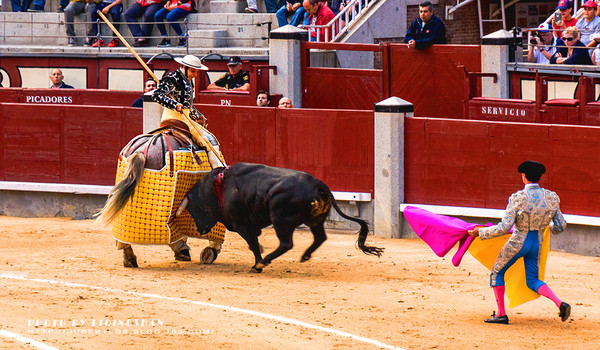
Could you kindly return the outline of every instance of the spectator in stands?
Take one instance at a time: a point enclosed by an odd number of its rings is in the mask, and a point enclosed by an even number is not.
[[[256,100],[256,105],[259,107],[267,107],[269,106],[271,101],[271,97],[269,93],[267,91],[261,90],[257,93]]]
[[[14,12],[24,12],[28,11],[28,7],[30,6],[31,2],[31,0],[11,0],[12,10]]]
[[[578,20],[575,26],[581,31],[581,37],[580,41],[587,46],[592,41],[590,36],[600,29],[600,18],[596,15],[597,11],[597,6],[596,2],[592,0],[589,0],[582,5],[584,12],[584,16]]]
[[[74,87],[67,84],[63,82],[64,76],[61,70],[57,68],[53,69],[52,69],[49,77],[52,82],[52,86],[49,87],[52,88],[66,88],[73,89]]]
[[[57,10],[58,13],[64,12],[65,8],[68,6],[69,2],[69,0],[59,0],[59,8]]]
[[[287,108],[294,108],[292,102],[290,98],[286,97],[283,97],[279,100],[278,104],[278,108],[286,109]]]
[[[320,26],[328,24],[335,16],[329,7],[325,5],[317,0],[303,0],[303,6],[306,12],[309,16],[308,21],[311,27],[309,30],[309,41],[317,41],[317,29],[312,26]],[[323,27],[319,31],[319,41],[323,42],[327,41],[331,38],[331,34],[329,31],[326,38],[326,31]]]
[[[288,24],[294,26],[298,26],[303,20],[306,12],[302,4],[302,0],[288,0],[284,6],[283,6],[276,12],[276,16],[280,27],[282,27]],[[288,23],[287,17],[293,14],[291,21]]]
[[[156,81],[152,78],[148,78],[144,83],[144,93],[150,92],[156,89],[157,85]],[[143,94],[131,104],[131,107],[139,108],[143,108]]]
[[[149,46],[149,39],[146,38],[151,35],[153,27],[154,19],[155,14],[163,7],[162,0],[138,0],[133,4],[124,12],[124,17],[135,40],[132,46],[139,47]],[[137,20],[141,16],[144,24],[140,27],[140,26]]]
[[[285,1],[283,0],[265,0],[266,9],[268,13],[276,13],[283,5],[284,7]],[[247,0],[248,7],[245,8],[245,12],[250,13],[258,13],[257,3],[256,0]]]
[[[560,0],[558,3],[557,10],[560,11],[561,16],[561,20],[557,22],[552,17],[552,25],[555,30],[554,35],[560,38],[562,35],[562,30],[559,29],[565,29],[572,26],[575,26],[577,22],[576,18],[572,17],[573,5],[572,1],[568,0]]]
[[[242,67],[242,61],[240,57],[236,56],[231,56],[227,64],[229,72],[224,75],[219,79],[207,87],[208,90],[223,90],[246,91],[250,91],[250,85],[249,72],[241,69]]]
[[[579,39],[580,33],[578,28],[572,26],[564,30],[563,33],[562,39],[567,47],[565,48],[561,48],[551,57],[550,62],[552,64],[568,64],[589,65],[593,64],[591,60],[587,49]]]
[[[186,17],[190,13],[192,12],[194,0],[181,0],[174,2],[168,0],[162,9],[155,13],[154,19],[161,34],[162,40],[158,46],[159,47],[170,47],[171,45],[168,37],[166,28],[163,22],[166,19],[179,37],[178,47],[186,46],[187,41],[180,26],[176,21]]]
[[[23,9],[23,11],[32,12],[44,12],[44,11],[46,0],[33,0],[33,8],[27,9]],[[29,3],[27,0],[27,5],[29,5]]]
[[[64,10],[66,31],[69,38],[68,41],[68,46],[75,46],[75,40],[76,34],[74,28],[74,17],[83,13],[86,15],[86,22],[91,23],[92,19],[92,13],[95,13],[96,5],[102,0],[72,0]],[[94,37],[95,33],[92,26],[88,25],[87,38],[83,46],[91,46],[96,39]]]
[[[565,43],[561,39],[554,36],[549,23],[542,23],[538,28],[536,35],[532,37],[529,50],[528,51],[528,62],[548,64],[550,59],[557,51],[557,46],[565,46]]]
[[[426,1],[419,4],[419,17],[410,26],[404,39],[404,42],[407,43],[409,48],[425,49],[434,44],[446,44],[446,29],[444,23],[435,15],[432,3],[428,1]]]
[[[102,11],[103,14],[106,15],[110,12],[112,20],[112,23],[118,32],[121,20],[121,13],[123,9],[122,0],[101,0],[103,1],[96,5],[96,10],[92,14],[92,23],[93,31],[96,35],[100,33],[100,29],[96,22],[100,17],[96,11]],[[108,45],[108,47],[116,47],[120,45],[120,42],[117,35],[113,33],[113,39]],[[95,41],[91,47],[104,46],[104,41],[102,39]]]

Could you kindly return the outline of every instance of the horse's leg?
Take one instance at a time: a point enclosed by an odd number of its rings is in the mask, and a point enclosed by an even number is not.
[[[190,251],[190,247],[186,244],[187,238],[185,237],[175,243],[169,244],[170,248],[174,251],[175,260],[184,261],[190,261],[191,259]]]
[[[118,251],[119,250],[123,250],[123,267],[138,268],[137,259],[130,244],[124,243],[117,241],[116,243]]]

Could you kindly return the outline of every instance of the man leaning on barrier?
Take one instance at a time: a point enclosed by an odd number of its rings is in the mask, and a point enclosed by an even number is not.
[[[533,63],[550,64],[550,58],[557,52],[557,46],[565,46],[565,43],[561,39],[554,36],[550,26],[548,23],[541,23],[538,29],[532,37],[530,41],[530,48],[528,51],[528,62]]]
[[[405,43],[407,43],[409,48],[425,49],[434,44],[446,44],[446,29],[444,24],[434,13],[433,4],[429,1],[424,1],[419,6],[419,17],[410,26],[404,39]]]

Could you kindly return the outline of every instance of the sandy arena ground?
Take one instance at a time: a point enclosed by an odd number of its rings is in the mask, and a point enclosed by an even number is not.
[[[91,221],[77,221],[66,218],[26,218],[0,217],[0,349],[54,349],[375,349],[382,348],[421,349],[598,349],[600,342],[600,259],[555,252],[550,253],[546,280],[555,293],[573,306],[572,319],[562,324],[552,301],[542,298],[508,310],[511,325],[489,325],[482,322],[495,308],[487,270],[468,254],[460,267],[454,269],[449,258],[438,258],[419,240],[369,238],[368,243],[387,248],[382,258],[367,256],[355,249],[356,235],[329,231],[329,239],[306,264],[297,261],[312,239],[309,231],[296,231],[294,249],[277,260],[261,274],[251,274],[252,254],[237,234],[228,233],[222,252],[213,265],[199,265],[198,257],[206,241],[191,238],[192,262],[175,262],[168,246],[134,246],[140,269],[122,268],[122,255],[115,248],[109,229],[99,228]],[[278,244],[272,230],[267,229],[260,241],[268,252]],[[14,339],[17,335],[39,342],[34,345]]]

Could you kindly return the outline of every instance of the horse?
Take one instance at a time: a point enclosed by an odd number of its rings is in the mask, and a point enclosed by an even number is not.
[[[160,128],[149,133],[136,136],[121,150],[119,158],[127,164],[121,178],[112,189],[103,208],[97,215],[96,221],[105,225],[114,221],[121,213],[135,193],[138,186],[146,170],[161,170],[168,166],[172,178],[174,170],[173,152],[179,150],[190,151],[199,166],[202,162],[198,154],[198,149],[194,144],[188,128],[183,122],[176,120],[170,120],[162,123]],[[137,268],[137,258],[133,251],[131,244],[123,242],[117,239],[117,248],[123,250],[123,266]],[[175,251],[175,260],[190,261],[189,248],[183,238],[169,246]],[[201,253],[201,260],[205,263],[212,263],[220,252],[221,244],[211,240],[209,246]],[[167,165],[166,154],[169,154],[170,164]]]

